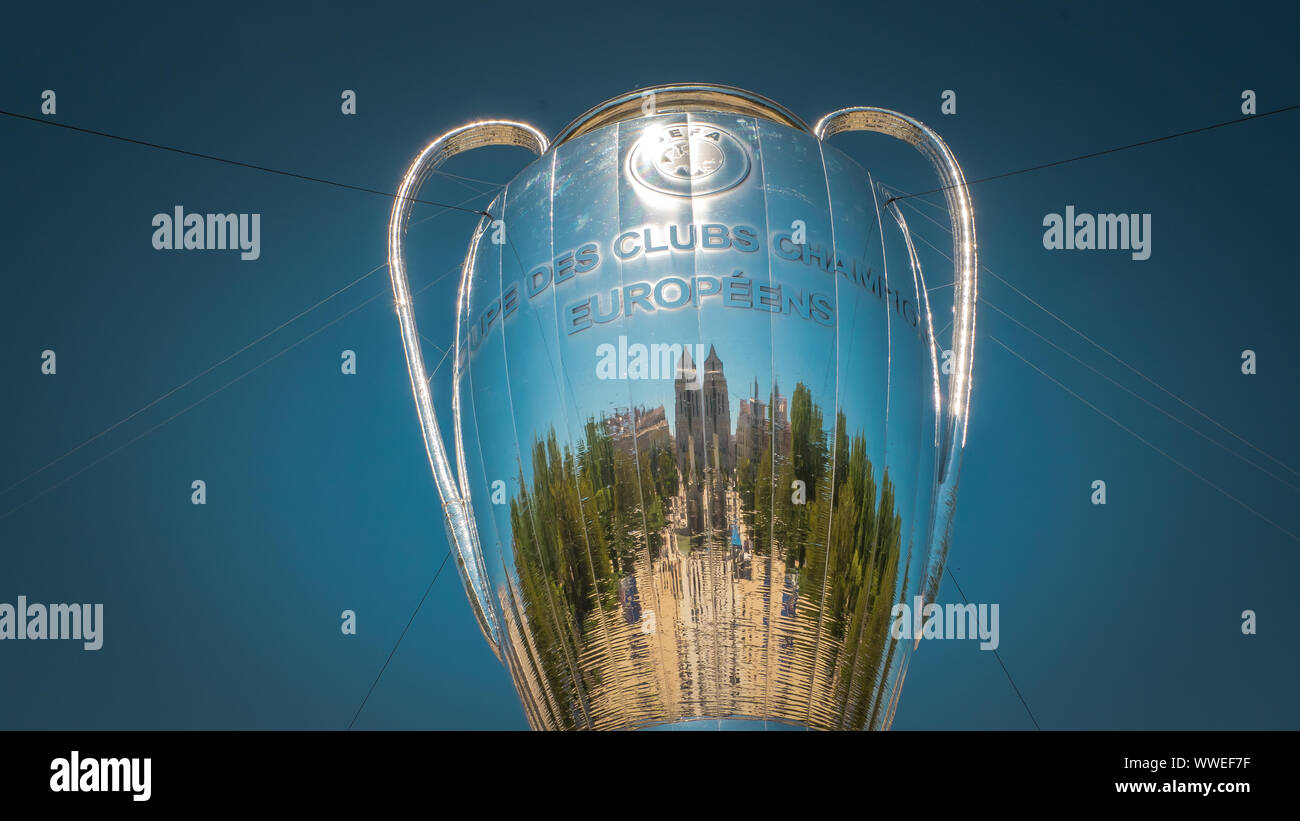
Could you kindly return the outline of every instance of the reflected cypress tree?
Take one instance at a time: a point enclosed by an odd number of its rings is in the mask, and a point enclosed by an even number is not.
[[[772,550],[773,524],[773,486],[772,471],[773,455],[770,443],[764,449],[758,463],[755,467],[755,475],[752,483],[753,511],[753,542],[755,550],[759,555],[769,555]]]
[[[831,663],[835,665],[835,701],[843,706],[847,726],[862,726],[871,707],[869,696],[875,692],[884,669],[885,653],[889,627],[901,550],[902,515],[896,511],[895,487],[886,470],[880,481],[878,504],[873,466],[866,454],[865,438],[855,435],[850,445],[845,481],[835,492],[845,502],[836,508],[831,549],[829,555],[827,622],[833,638]]]
[[[612,439],[606,432],[603,422],[590,417],[584,426],[584,439],[580,442],[578,459],[584,498],[588,500],[589,520],[592,524],[591,530],[598,534],[606,560],[612,563],[612,570],[616,573],[622,572],[623,567],[630,567],[631,555],[627,545],[618,536],[620,529],[617,525],[622,518],[621,513],[626,501],[620,493],[621,488],[615,481],[615,457]]]
[[[656,450],[657,456],[653,461],[655,485],[660,499],[669,499],[678,492],[678,478],[675,458],[671,448],[663,447]]]
[[[843,707],[851,726],[862,726],[872,705],[868,697],[877,685],[883,666],[900,554],[901,514],[896,510],[895,487],[886,470],[878,482],[864,435],[848,436],[848,421],[842,411],[836,415],[834,468],[830,466],[824,432],[803,423],[801,419],[820,420],[820,410],[798,389],[792,407],[792,462],[806,473],[797,477],[808,483],[810,499],[806,515],[809,529],[789,528],[796,541],[787,548],[787,555],[801,559],[800,576],[814,583],[800,585],[800,597],[821,606],[820,616],[831,640],[825,644],[829,664],[836,670],[833,702]],[[791,511],[791,521],[798,523],[798,511]],[[822,546],[825,534],[829,523],[829,542]],[[834,485],[829,492],[822,492],[822,485]],[[817,496],[812,496],[815,481],[818,486]]]
[[[530,489],[519,476],[519,491],[510,503],[515,559],[521,575],[529,575],[533,591],[553,590],[558,607],[575,627],[574,639],[580,642],[590,613],[598,606],[611,609],[617,602],[617,578],[632,572],[644,539],[652,559],[657,555],[666,521],[665,508],[678,487],[672,449],[657,446],[638,457],[614,447],[612,437],[605,431],[605,420],[592,418],[584,426],[584,437],[575,456],[567,446],[561,449],[554,429],[533,445],[531,456],[533,482]]]
[[[558,584],[548,571],[549,563],[543,553],[543,546],[535,536],[531,496],[521,474],[519,478],[519,493],[510,503],[510,519],[515,561],[525,621],[531,631],[538,658],[538,673],[546,678],[561,714],[574,715],[574,687],[567,675],[567,659],[572,651],[564,624],[572,624],[564,607]]]
[[[890,640],[888,644],[888,650],[884,660],[877,670],[873,670],[873,680],[878,682],[892,667],[893,659],[900,642]],[[871,691],[874,703],[872,707],[868,726],[878,726],[877,722],[880,717],[880,712],[884,704],[882,688],[874,687]],[[898,587],[898,598],[895,604],[901,603],[906,596],[910,575],[910,567],[907,567],[902,583]],[[854,717],[860,719],[863,713],[859,710],[854,712]],[[888,623],[892,624],[892,606],[889,612]],[[897,574],[897,561],[892,574]],[[880,641],[884,641],[883,634]]]
[[[817,489],[829,480],[829,450],[821,407],[813,402],[810,389],[802,381],[796,385],[790,404],[790,420],[791,434],[790,455],[778,479],[778,486],[784,502],[782,513],[785,523],[782,532],[787,547],[787,566],[806,567],[811,560],[808,554],[809,547],[818,552],[825,538],[828,506],[820,503]],[[792,485],[797,480],[804,483],[806,502],[795,505],[791,499]]]

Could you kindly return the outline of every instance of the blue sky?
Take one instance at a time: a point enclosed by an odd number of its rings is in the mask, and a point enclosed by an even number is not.
[[[0,726],[78,728],[335,728],[347,726],[447,550],[413,409],[387,282],[382,270],[246,350],[240,349],[383,263],[389,201],[379,198],[3,118],[6,301],[0,311],[0,378],[4,387],[4,489],[237,350],[240,354],[0,497],[0,598],[105,603],[105,649],[89,654],[60,642],[0,644]],[[1265,469],[1273,478],[1179,424],[982,304],[971,420],[950,565],[970,600],[1001,603],[1001,655],[1043,728],[1295,728],[1297,578],[1295,498],[1300,449],[1295,430],[1293,191],[1297,114],[1284,115],[973,187],[982,264],[1161,387],[1087,343],[994,276],[983,275],[980,296],[1113,379]],[[1242,89],[1255,90],[1260,112],[1297,103],[1293,11],[1279,4],[1242,7],[1230,21],[1208,7],[1095,4],[1079,10],[997,5],[709,4],[681,31],[679,18],[651,8],[574,3],[546,11],[507,4],[455,8],[223,5],[219,14],[176,6],[15,10],[0,50],[0,108],[37,116],[42,89],[57,91],[58,121],[388,191],[419,147],[446,128],[486,115],[523,118],[550,134],[602,99],[653,83],[700,80],[749,87],[811,120],[847,104],[891,106],[935,125],[974,179],[1238,117]],[[357,727],[516,728],[525,725],[508,678],[480,637],[451,568],[436,584],[357,723]],[[1031,723],[995,660],[972,642],[928,642],[911,660],[896,728],[1028,728]],[[179,203],[192,211],[262,213],[262,256],[152,250],[150,219]],[[1065,210],[1151,213],[1154,253],[1144,262],[1121,252],[1045,251],[1042,218]],[[457,212],[412,227],[413,288],[458,265],[476,217]],[[848,134],[836,144],[884,181],[912,191],[931,184],[926,165],[908,147]],[[528,160],[523,152],[503,148],[456,160],[449,172],[504,183]],[[455,282],[447,276],[416,298],[430,340],[450,340]],[[441,178],[423,189],[424,199],[460,203],[476,185]],[[909,209],[913,232],[947,252],[948,236]],[[948,264],[921,243],[921,259],[933,284]],[[1096,407],[1095,411],[1000,346],[996,338]],[[358,612],[358,636],[340,635],[341,610]],[[340,115],[341,90],[357,90],[358,115]],[[1241,610],[1259,613],[1259,635],[1241,635]],[[57,351],[58,375],[40,375],[40,351]],[[339,374],[341,350],[357,351],[357,375]],[[207,481],[208,505],[190,505],[192,480]],[[957,114],[939,113],[942,90],[957,90]],[[1093,480],[1107,481],[1108,504],[1089,504]],[[1257,351],[1259,373],[1240,373],[1242,350]]]

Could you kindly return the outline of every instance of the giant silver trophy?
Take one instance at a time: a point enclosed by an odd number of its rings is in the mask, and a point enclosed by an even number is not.
[[[527,124],[499,120],[471,123],[435,139],[412,161],[395,200],[389,230],[389,266],[416,407],[458,565],[482,632],[508,669],[533,728],[630,728],[712,719],[758,720],[829,729],[888,728],[915,641],[890,636],[894,605],[933,599],[945,560],[969,405],[976,301],[976,246],[971,202],[961,170],[943,140],[921,122],[892,111],[862,106],[833,112],[811,127],[773,101],[738,89],[694,83],[646,89],[608,101],[575,120],[552,141]],[[425,179],[448,157],[488,144],[523,146],[539,155],[492,202],[470,241],[459,289],[451,409],[454,461],[443,441],[416,326],[403,243],[414,198]],[[885,133],[909,142],[932,161],[947,196],[954,246],[951,356],[941,357],[925,283],[903,217],[862,167],[826,141],[852,129]]]

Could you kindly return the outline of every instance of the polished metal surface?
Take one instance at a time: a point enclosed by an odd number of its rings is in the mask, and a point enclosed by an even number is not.
[[[821,119],[813,129],[814,135],[823,140],[842,132],[867,131],[886,134],[912,144],[930,161],[940,179],[947,203],[953,240],[953,367],[948,385],[949,397],[940,445],[941,459],[936,502],[941,509],[950,510],[955,503],[961,451],[965,444],[972,378],[978,272],[976,240],[973,207],[963,173],[952,152],[939,135],[920,121],[894,111],[873,107],[853,107],[832,112]],[[940,519],[941,532],[936,535],[938,543],[927,574],[926,599],[931,601],[936,594],[949,547],[951,514]],[[891,206],[892,212],[902,228],[910,250],[911,239],[903,216],[896,206]]]
[[[388,265],[409,373],[424,442],[444,511],[450,545],[458,551],[458,564],[477,618],[490,642],[496,630],[488,622],[492,612],[482,610],[483,591],[475,588],[483,576],[476,568],[482,563],[474,520],[469,515],[467,493],[463,484],[464,468],[460,469],[461,483],[454,481],[437,420],[419,338],[405,265],[405,238],[414,201],[420,187],[443,162],[458,153],[489,145],[513,145],[527,148],[540,155],[547,151],[548,141],[540,131],[526,124],[502,120],[487,120],[473,123],[451,130],[431,142],[418,154],[404,175],[396,196],[390,218],[388,241]],[[455,441],[461,440],[458,422]],[[461,287],[462,299],[467,284],[463,281]]]
[[[740,114],[764,119],[809,133],[813,130],[801,119],[787,108],[767,98],[742,89],[714,84],[665,84],[615,97],[589,110],[560,130],[553,143],[559,145],[573,138],[612,123],[654,114],[666,114],[696,111],[713,111]]]
[[[536,130],[518,123],[479,123],[445,135],[420,153],[403,182],[390,227],[390,265],[416,405],[463,579],[483,630],[510,672],[531,725],[547,729],[631,728],[711,718],[749,718],[824,729],[889,727],[913,644],[890,637],[891,608],[929,593],[945,552],[969,398],[974,317],[974,237],[969,198],[950,151],[918,122],[874,108],[839,111],[811,130],[771,101],[723,86],[675,86],[660,88],[654,115],[637,105],[645,91],[612,100],[569,125],[551,147]],[[494,201],[471,240],[460,291],[453,383],[455,471],[442,442],[411,308],[402,248],[410,197],[450,148],[504,142],[526,145],[540,154]],[[820,137],[860,126],[901,136],[939,160],[941,178],[960,187],[953,225],[960,230],[954,374],[941,380],[925,283],[900,213],[879,194],[869,173]]]

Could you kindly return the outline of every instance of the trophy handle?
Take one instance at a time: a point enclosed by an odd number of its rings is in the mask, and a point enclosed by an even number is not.
[[[500,656],[499,631],[487,584],[487,578],[463,469],[454,475],[435,414],[432,393],[419,340],[405,263],[405,238],[416,194],[431,174],[450,157],[482,146],[509,145],[527,148],[540,156],[549,148],[548,140],[539,130],[525,123],[503,120],[473,122],[447,132],[428,144],[414,159],[404,175],[393,203],[388,232],[388,266],[399,319],[406,361],[426,451],[443,508],[449,541],[457,553],[457,564],[479,624],[494,651]],[[467,257],[462,272],[462,280],[458,295],[457,323],[466,297],[464,279],[471,257]],[[459,419],[454,422],[457,453],[462,453]]]
[[[951,518],[962,449],[965,443],[971,385],[977,290],[977,268],[976,239],[972,204],[964,175],[952,152],[940,136],[920,121],[895,111],[874,107],[853,107],[830,112],[814,126],[814,135],[823,140],[844,131],[867,131],[886,134],[909,143],[929,159],[940,179],[947,203],[954,245],[953,367],[949,376],[947,413],[942,414],[939,445],[940,463],[937,475],[938,491],[932,535],[934,552],[927,573],[926,600],[934,599],[948,550],[951,528]],[[914,261],[915,256],[904,220],[896,214]]]

